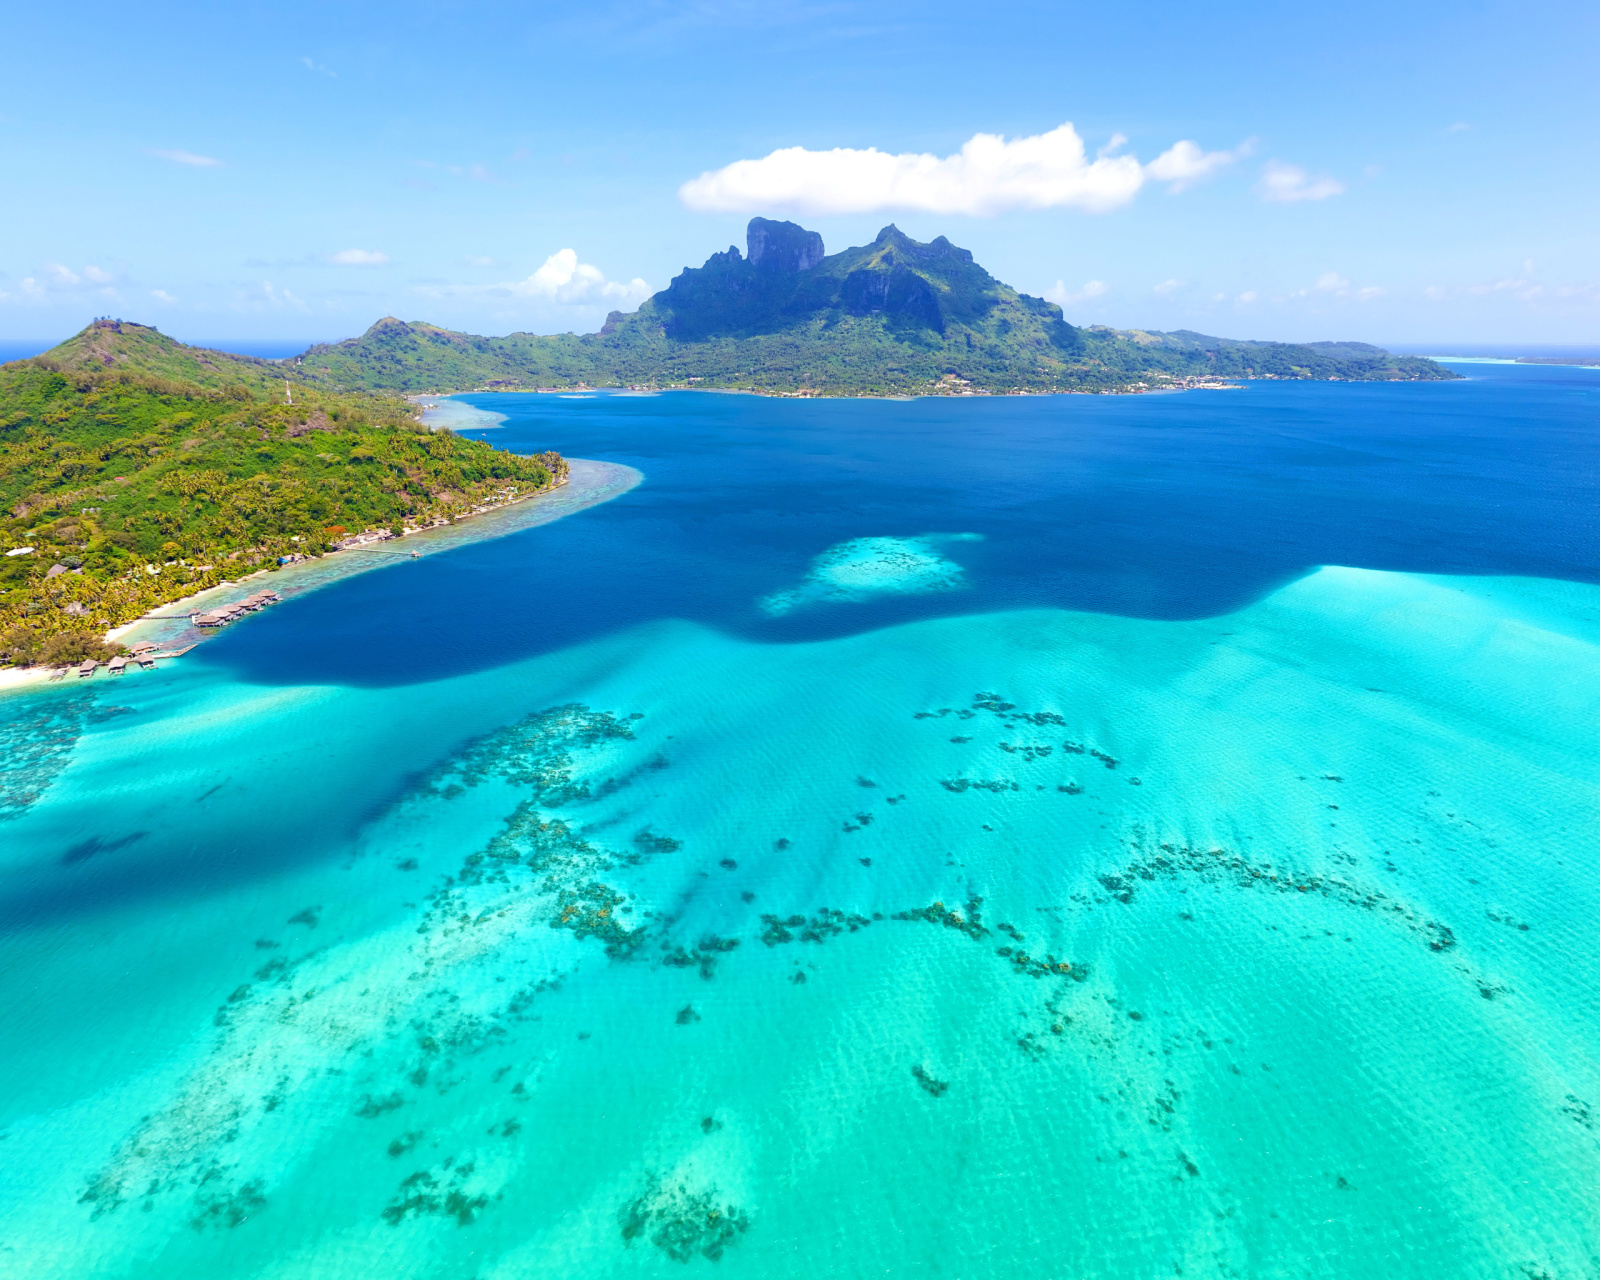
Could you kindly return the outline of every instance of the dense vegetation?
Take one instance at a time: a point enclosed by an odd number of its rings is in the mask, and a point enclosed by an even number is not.
[[[632,314],[613,313],[598,334],[483,338],[385,317],[358,339],[310,348],[295,366],[303,378],[330,388],[415,391],[586,385],[700,386],[865,394],[982,391],[1119,391],[1218,377],[1368,380],[1428,380],[1454,377],[1433,362],[1358,343],[1283,344],[1219,339],[1191,332],[1163,333],[1074,327],[1054,303],[1015,292],[942,237],[924,245],[887,226],[871,244],[825,257],[820,236],[794,225],[757,218],[750,225],[747,255],[732,247],[680,275]]]
[[[567,472],[559,454],[524,457],[422,426],[399,396],[338,394],[307,385],[293,371],[286,390],[282,365],[185,347],[144,326],[101,320],[43,357],[0,366],[0,551],[32,547],[31,553],[0,557],[0,662],[67,661],[106,654],[103,632],[165,602],[291,556],[319,556],[346,537],[372,528],[402,532],[455,518],[477,507],[548,486]]]

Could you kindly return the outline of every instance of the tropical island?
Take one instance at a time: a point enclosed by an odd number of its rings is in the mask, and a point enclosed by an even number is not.
[[[564,480],[569,464],[553,451],[529,458],[423,425],[412,404],[392,392],[340,392],[313,385],[284,364],[184,346],[146,326],[101,319],[40,357],[0,367],[0,663],[54,665],[114,655],[105,633],[159,606],[259,570],[322,555],[365,537],[399,536],[546,491]]]
[[[1069,324],[1059,306],[1003,285],[945,237],[923,244],[888,225],[871,244],[828,255],[820,235],[789,222],[754,218],[742,253],[736,245],[681,273],[631,315],[613,311],[599,333],[479,337],[385,317],[360,336],[278,362],[185,346],[147,326],[102,318],[44,355],[0,368],[0,665],[60,664],[115,654],[105,634],[160,606],[241,577],[379,537],[400,536],[540,493],[565,481],[569,464],[554,451],[526,457],[424,425],[409,394],[598,387],[734,389],[788,395],[938,395],[1137,392],[1222,385],[1230,379],[1437,380],[1456,377],[1434,362],[1355,342],[1277,343]]]
[[[890,225],[870,244],[827,256],[820,233],[758,216],[748,226],[746,251],[733,246],[679,275],[631,314],[612,312],[599,333],[479,337],[386,316],[357,338],[312,347],[292,363],[310,383],[336,391],[446,392],[615,386],[723,388],[782,394],[875,395],[1137,392],[1205,385],[1230,379],[1447,380],[1457,377],[1432,361],[1357,342],[1278,343],[1222,339],[1187,331],[1167,333],[1070,325],[1057,304],[1010,289],[943,236],[922,244]]]

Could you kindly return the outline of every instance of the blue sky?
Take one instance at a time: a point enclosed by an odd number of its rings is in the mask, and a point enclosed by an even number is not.
[[[868,240],[889,220],[921,240],[945,233],[1008,284],[1061,301],[1074,322],[1198,330],[1240,337],[1428,342],[1600,342],[1600,156],[1600,7],[1590,4],[995,3],[726,1],[552,4],[433,3],[113,4],[11,10],[0,98],[0,338],[58,338],[100,313],[153,323],[185,340],[329,339],[357,333],[385,313],[477,332],[586,330],[742,236],[751,212],[793,217],[822,232],[830,251]]]

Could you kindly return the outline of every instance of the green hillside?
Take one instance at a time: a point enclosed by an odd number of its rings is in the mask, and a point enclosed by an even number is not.
[[[1186,331],[1166,333],[1074,327],[1055,303],[1015,292],[942,236],[925,245],[887,226],[871,244],[826,256],[820,235],[790,223],[757,218],[750,223],[745,254],[735,246],[682,273],[632,314],[613,313],[598,334],[483,338],[385,317],[359,338],[312,348],[299,359],[298,374],[319,386],[409,391],[587,385],[706,386],[845,394],[1039,391],[1121,391],[1209,378],[1428,380],[1455,377],[1433,362],[1358,343],[1288,344],[1221,339]]]
[[[417,528],[453,518],[477,506],[548,486],[566,473],[566,462],[554,453],[529,458],[421,426],[408,403],[393,394],[341,394],[297,383],[286,391],[282,368],[267,362],[186,347],[145,326],[101,320],[41,357],[0,366],[0,551],[33,550],[0,558],[0,662],[66,661],[104,652],[103,632],[158,605],[293,555],[321,555],[340,539],[361,530]]]

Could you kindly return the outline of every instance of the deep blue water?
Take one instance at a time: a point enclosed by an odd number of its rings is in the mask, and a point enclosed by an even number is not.
[[[1448,574],[1503,574],[1600,581],[1596,428],[1600,421],[1600,370],[1466,365],[1463,382],[1396,385],[1253,383],[1244,391],[1151,396],[800,402],[706,393],[570,398],[534,394],[467,397],[509,420],[477,435],[508,448],[628,462],[648,477],[639,489],[580,518],[369,575],[292,603],[207,645],[206,657],[253,681],[388,685],[483,669],[659,617],[689,618],[750,639],[787,641],[849,634],[912,618],[1036,606],[1095,611],[1152,619],[1194,619],[1234,610],[1321,564]],[[816,554],[848,538],[974,532],[984,540],[945,545],[943,553],[968,568],[972,589],[820,608],[773,620],[756,609],[759,598],[796,582]]]
[[[50,340],[0,340],[0,363],[29,358],[48,350],[57,343]]]

